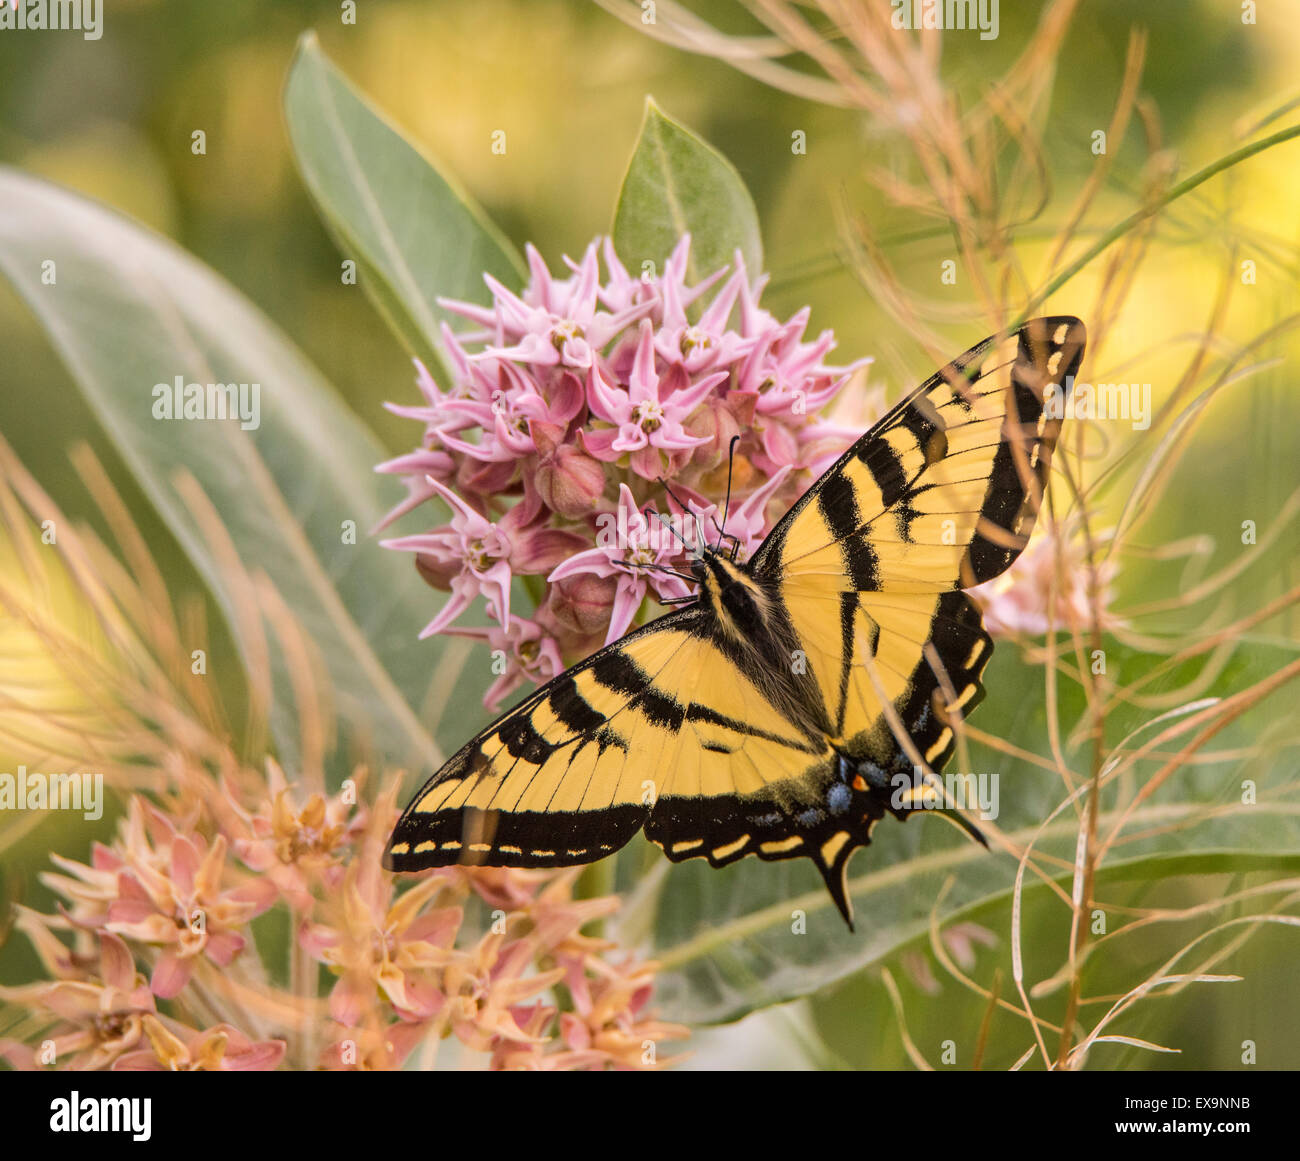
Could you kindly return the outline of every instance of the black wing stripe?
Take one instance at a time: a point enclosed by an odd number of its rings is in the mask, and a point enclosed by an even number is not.
[[[877,558],[871,546],[853,533],[860,523],[855,490],[851,482],[846,476],[839,474],[828,480],[817,497],[819,509],[827,526],[841,544],[845,569],[859,590],[874,588],[877,574]]]
[[[491,725],[466,746],[461,753],[475,751],[467,768],[453,760],[443,769],[469,783],[471,775],[497,761],[504,748],[516,760],[496,776],[502,787],[506,785],[521,756],[502,735],[503,728],[516,718],[527,725],[527,731],[536,735],[528,715],[557,691],[565,711],[577,717],[585,706],[591,715],[589,729],[560,744],[576,746],[569,758],[569,765],[585,744],[595,742],[603,750],[614,746],[627,752],[626,742],[609,724],[639,700],[633,695],[607,718],[593,710],[576,689],[575,676],[590,669],[599,683],[618,692],[617,684],[626,686],[632,673],[643,674],[648,689],[652,680],[643,670],[619,651],[618,642],[601,650],[585,661],[553,679]],[[666,616],[629,636],[639,636],[659,624],[680,627],[689,633],[695,621],[692,610]],[[540,765],[523,783],[519,798],[525,796],[542,770]],[[432,779],[413,799],[406,812],[413,813],[415,805],[433,787]],[[463,805],[454,805],[454,798],[439,811],[465,810]],[[501,743],[489,751],[482,743],[499,738]],[[605,681],[595,671],[598,666],[605,673]],[[496,809],[494,795],[487,809]],[[664,663],[665,668],[676,655],[675,651]],[[640,687],[633,685],[628,692],[635,694]],[[472,792],[472,785],[466,785],[466,796]],[[552,746],[537,736],[543,745]]]
[[[948,444],[945,421],[931,401],[924,395],[918,395],[913,399],[912,404],[901,413],[897,423],[911,434],[922,451],[925,465],[930,466],[946,456]]]
[[[685,719],[689,722],[698,722],[718,726],[738,734],[776,743],[788,748],[808,753],[820,753],[822,749],[809,741],[792,738],[766,730],[754,725],[736,720],[726,715],[718,713],[707,706],[694,701],[687,711]]]
[[[907,493],[911,483],[906,474],[900,458],[888,444],[882,443],[864,448],[857,458],[865,465],[880,492],[885,505],[890,508]]]
[[[578,691],[576,683],[570,673],[566,672],[557,679],[548,697],[549,706],[557,719],[576,734],[589,735],[605,723],[605,717],[591,707]]]
[[[627,655],[614,652],[603,658],[591,671],[595,680],[612,692],[630,696],[629,706],[634,705],[654,724],[676,732],[681,726],[686,708],[672,696],[661,692],[654,687],[652,677]]]

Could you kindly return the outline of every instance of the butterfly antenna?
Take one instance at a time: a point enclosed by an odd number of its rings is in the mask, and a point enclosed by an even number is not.
[[[672,535],[685,547],[689,547],[684,539],[663,515],[657,511],[653,511],[648,507],[642,511],[643,516],[647,516],[651,515],[655,516]]]
[[[643,565],[639,567],[647,570],[656,571],[675,577],[691,584],[697,584],[697,578],[689,574],[684,573],[664,565],[652,564],[654,565]]]
[[[641,571],[655,571],[676,577],[691,584],[698,584],[697,578],[664,565],[651,563],[641,564],[632,564],[626,561],[614,561],[612,566],[624,568],[630,573]]]
[[[728,480],[722,522],[720,526],[715,519],[714,524],[718,529],[720,536],[718,546],[719,550],[725,537],[725,526],[728,517],[734,465],[734,458],[735,448],[741,437],[735,434],[730,441],[729,448]]]
[[[668,495],[678,506],[684,514],[689,512],[690,510],[670,488],[665,478],[661,476],[657,481],[664,489]]]
[[[664,488],[668,495],[678,506],[684,515],[689,515],[694,519],[699,546],[705,546],[707,542],[699,516],[691,511],[689,507],[671,490],[665,478],[659,476],[658,483]],[[679,534],[679,540],[690,554],[691,547]]]

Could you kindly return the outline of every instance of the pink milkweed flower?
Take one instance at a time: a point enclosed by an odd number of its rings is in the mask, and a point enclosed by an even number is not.
[[[462,374],[455,380],[457,387],[450,392],[443,392],[423,362],[417,358],[413,360],[416,371],[416,383],[425,401],[423,406],[386,403],[385,408],[395,415],[422,421],[426,428],[426,439],[433,439],[448,431],[458,431],[473,426],[473,419],[456,409],[455,404],[470,398],[490,396],[488,385],[482,382],[482,373],[465,359],[455,336],[444,324],[444,336],[451,351],[461,353],[460,363],[463,368]]]
[[[534,970],[535,947],[531,939],[508,940],[504,935],[491,934],[483,938],[472,951],[462,953],[445,969],[443,980],[449,1001],[447,1014],[453,1030],[462,1043],[477,1051],[492,1051],[500,1039],[543,1044],[540,1033],[529,1033],[515,1019],[521,1005],[550,989],[564,977],[562,969]]]
[[[548,584],[586,572],[601,577],[617,577],[617,584],[606,641],[610,643],[624,635],[648,590],[660,597],[671,599],[685,597],[692,591],[681,578],[657,571],[652,566],[680,563],[680,549],[666,528],[652,528],[650,521],[638,508],[630,489],[623,483],[615,518],[602,534],[605,543],[570,558],[548,575]]]
[[[460,301],[439,299],[441,306],[499,332],[498,342],[472,358],[500,358],[543,367],[590,368],[596,356],[616,334],[653,308],[653,301],[635,303],[614,314],[598,310],[599,268],[595,242],[588,247],[582,262],[574,267],[574,277],[562,282],[553,279],[537,251],[530,244],[527,249],[532,281],[522,298],[488,275],[483,276],[494,298],[494,309],[490,310]]]
[[[184,987],[200,957],[221,967],[228,966],[247,944],[240,929],[275,902],[276,889],[268,880],[250,879],[232,888],[226,872],[227,839],[220,835],[210,843],[197,834],[181,833],[161,811],[137,797],[131,800],[118,851],[96,850],[95,865],[87,867],[59,857],[55,862],[74,877],[45,875],[42,881],[74,903],[68,918],[80,927],[108,930],[127,939],[163,949],[155,963],[150,985],[155,996],[172,999]]]
[[[392,508],[374,527],[373,532],[380,532],[409,511],[415,510],[437,494],[429,479],[443,480],[451,477],[456,472],[456,463],[446,451],[424,448],[378,464],[374,470],[380,473],[402,475],[408,496]]]
[[[118,853],[96,841],[91,845],[91,861],[89,865],[81,864],[52,852],[49,859],[66,873],[43,872],[39,879],[44,885],[63,897],[63,909],[73,926],[85,929],[100,929],[107,920],[108,908],[117,897],[119,873],[125,869],[125,862]]]
[[[393,900],[391,876],[380,873],[377,860],[354,861],[340,890],[338,921],[331,923],[305,923],[298,932],[301,947],[340,976],[329,996],[329,1014],[337,1022],[350,1028],[357,1025],[371,1006],[377,988],[403,1019],[423,1021],[441,1012],[446,998],[438,986],[437,972],[458,955],[451,949],[463,916],[459,907],[443,907],[421,914],[424,905],[445,888],[445,877],[429,877]]]
[[[127,856],[129,871],[119,876],[119,898],[109,905],[106,930],[165,949],[155,963],[150,986],[159,998],[174,998],[188,981],[198,958],[205,957],[219,967],[228,966],[247,944],[239,929],[271,906],[277,894],[272,882],[254,879],[237,888],[226,889],[223,881],[227,844],[223,835],[208,845],[200,836],[172,835],[167,871],[157,870],[152,859]]]
[[[500,626],[449,628],[448,634],[485,640],[495,655],[500,652],[504,666],[484,697],[484,704],[492,712],[496,712],[503,699],[527,680],[539,685],[558,675],[565,668],[555,639],[545,633],[535,621],[512,616],[509,627],[503,630]]]
[[[803,308],[784,325],[769,332],[762,343],[754,345],[754,354],[741,370],[737,385],[743,390],[752,389],[758,393],[757,409],[760,414],[807,414],[817,412],[835,396],[852,371],[869,364],[871,359],[859,360],[847,367],[831,369],[824,366],[821,359],[836,345],[831,331],[825,331],[812,343],[802,342],[802,336],[810,317],[809,308]]]
[[[617,1069],[664,1069],[684,1058],[659,1057],[658,1043],[686,1039],[690,1031],[683,1026],[665,1023],[646,1017],[644,1010],[652,995],[655,964],[629,961],[619,966],[592,956],[581,957],[563,956],[566,983],[575,1010],[561,1015],[561,1033],[570,1052],[580,1056],[585,1067],[604,1067]]]
[[[689,307],[726,275],[726,266],[722,267],[707,276],[692,287],[687,287],[686,283],[692,239],[690,233],[684,233],[679,240],[665,263],[663,276],[657,282],[660,302],[667,296],[666,285],[672,283],[673,291],[682,307]],[[743,268],[743,261],[739,261],[738,269]]]
[[[634,362],[625,391],[608,382],[597,365],[591,368],[589,383],[589,405],[593,415],[617,427],[598,429],[579,436],[585,449],[598,460],[611,462],[630,452],[632,470],[644,479],[658,479],[664,471],[659,453],[697,448],[709,440],[689,435],[682,426],[696,408],[730,373],[723,371],[713,373],[689,386],[682,375],[680,385],[667,376],[663,381],[655,368],[654,328],[649,320],[642,320]]]
[[[48,929],[46,917],[19,906],[15,926],[27,934],[52,979],[17,987],[0,987],[0,1001],[23,1005],[40,1016],[53,1016],[59,1023],[42,1035],[49,1043],[50,1057],[38,1056],[29,1046],[10,1041],[0,1041],[0,1054],[14,1066],[26,1070],[53,1065],[76,1071],[104,1069],[139,1043],[144,1016],[156,1012],[154,997],[136,969],[132,955],[121,938],[107,931],[98,932],[99,956],[95,977],[77,967],[64,944]]]
[[[537,1000],[530,1004],[515,1005],[510,1010],[510,1017],[521,1034],[518,1038],[496,1037],[490,1064],[491,1071],[542,1071],[587,1069],[597,1067],[603,1060],[597,1053],[588,1053],[580,1058],[574,1053],[546,1052],[546,1038],[559,1012],[556,1007]]]
[[[747,278],[742,255],[737,251],[735,255],[736,269],[703,313],[697,323],[692,324],[687,317],[684,285],[674,278],[665,278],[662,288],[663,311],[655,341],[656,352],[665,363],[678,365],[690,375],[702,373],[716,366],[729,367],[752,348],[759,339],[745,337],[728,328],[727,324],[741,288]]]
[[[428,1034],[431,1026],[429,1022],[398,1021],[394,1023],[380,1024],[374,1021],[361,1028],[340,1027],[337,1039],[322,1051],[321,1067],[328,1071],[393,1071],[401,1068],[409,1056]]]
[[[479,866],[466,867],[455,868],[453,873],[464,887],[473,892],[492,909],[519,910],[528,907],[537,896],[540,888],[556,877],[553,872],[514,868]]]
[[[547,578],[530,618],[570,664],[606,636],[630,628],[647,596],[668,600],[687,594],[682,581],[650,566],[675,563],[681,555],[674,542],[631,513],[661,497],[661,477],[697,515],[722,502],[731,475],[729,457],[736,436],[737,535],[750,552],[779,507],[795,500],[814,467],[825,466],[857,433],[840,433],[816,415],[869,358],[842,368],[826,363],[835,343],[829,331],[806,341],[807,309],[782,322],[758,304],[768,277],[749,273],[742,256],[693,285],[688,282],[690,237],[684,234],[658,273],[651,264],[629,273],[607,237],[589,245],[578,262],[565,257],[568,275],[552,275],[535,247],[527,247],[529,280],[517,291],[488,278],[491,306],[445,301],[443,305],[472,323],[473,333],[443,333],[450,387],[443,391],[426,372],[418,372],[422,406],[393,409],[425,424],[423,446],[380,467],[406,479],[407,494],[383,524],[448,491],[461,498],[451,526],[383,543],[415,553],[421,575],[453,596],[422,635],[444,629],[481,595],[503,645],[512,625],[507,590],[511,579],[529,575]],[[612,508],[628,533],[613,549],[596,535]],[[510,661],[510,682],[531,667]]]
[[[768,475],[782,465],[806,467],[801,455],[802,438],[810,417],[825,407],[843,388],[854,373],[874,361],[867,356],[841,368],[825,365],[822,360],[835,346],[833,334],[826,330],[812,344],[801,341],[811,313],[805,307],[783,325],[778,325],[764,312],[758,312],[749,298],[747,309],[756,319],[768,318],[760,340],[755,343],[736,371],[735,393],[752,396],[762,440],[761,449],[755,456],[755,465]],[[742,288],[742,303],[747,302]]]
[[[426,636],[445,630],[480,593],[504,629],[510,628],[509,598],[512,574],[543,574],[589,542],[573,530],[552,527],[539,517],[542,502],[534,492],[527,495],[494,524],[476,512],[442,484],[430,481],[436,492],[445,497],[455,513],[451,525],[436,531],[383,541],[382,546],[416,552],[419,571],[435,588],[450,589],[452,596],[420,636]]]
[[[331,890],[341,881],[345,856],[353,841],[366,829],[367,811],[357,805],[355,782],[348,792],[327,797],[312,793],[299,809],[294,788],[289,786],[279,765],[268,758],[269,796],[254,813],[243,808],[229,783],[223,781],[223,794],[213,796],[209,803],[237,858],[249,869],[265,876],[296,911],[308,911],[312,902],[312,884],[318,880]]]
[[[510,614],[510,589],[512,576],[509,560],[511,549],[509,533],[471,508],[455,493],[429,476],[427,483],[453,510],[452,523],[442,530],[381,541],[381,546],[419,553],[427,575],[446,576],[451,595],[439,612],[420,633],[421,640],[444,630],[479,596],[483,596],[493,616],[504,626],[508,625]]]
[[[609,277],[605,285],[597,287],[596,293],[599,301],[610,311],[616,314],[627,310],[634,306],[647,303],[653,306],[658,297],[652,278],[648,275],[637,278],[632,277],[616,255],[611,236],[606,236],[601,243],[602,257]]]
[[[1096,569],[1097,591],[1092,593],[1084,538],[1053,527],[1041,530],[1006,572],[968,591],[982,610],[985,627],[992,636],[1047,634],[1052,623],[1065,631],[1091,625],[1094,614],[1104,630],[1124,623],[1109,610],[1114,597],[1112,584],[1118,570],[1113,558],[1104,559]],[[1098,539],[1105,541],[1112,533],[1102,532]],[[1057,571],[1057,552],[1062,557],[1059,575]]]
[[[222,1023],[203,1031],[187,1028],[176,1021],[148,1014],[142,1022],[149,1047],[119,1057],[112,1068],[116,1071],[268,1071],[276,1069],[285,1056],[286,1044],[280,1040],[254,1041],[230,1024]]]
[[[544,393],[539,384],[512,363],[501,361],[497,363],[497,380],[486,399],[452,401],[445,409],[464,418],[466,426],[477,426],[482,432],[478,444],[461,439],[445,430],[440,433],[442,444],[449,449],[486,462],[511,462],[538,451],[532,430],[537,423],[563,429],[585,408],[583,384],[573,372],[563,372],[547,385]]]

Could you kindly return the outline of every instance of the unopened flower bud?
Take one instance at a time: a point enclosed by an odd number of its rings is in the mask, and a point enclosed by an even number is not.
[[[601,577],[586,572],[558,580],[552,584],[548,609],[558,625],[572,633],[588,636],[603,634],[608,624],[617,588],[617,577]]]
[[[554,511],[568,518],[577,518],[589,515],[595,510],[605,489],[605,469],[599,462],[573,447],[561,445],[555,448],[553,454],[539,458],[534,479],[535,488],[545,504]]]

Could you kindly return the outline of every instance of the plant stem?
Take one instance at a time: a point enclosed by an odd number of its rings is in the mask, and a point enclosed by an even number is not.
[[[1092,745],[1090,786],[1087,800],[1081,890],[1074,917],[1070,949],[1071,972],[1065,1014],[1063,1020],[1056,1064],[1059,1070],[1068,1066],[1082,991],[1082,958],[1089,934],[1089,918],[1092,906],[1098,857],[1097,839],[1101,778],[1105,756],[1106,682],[1080,659],[1082,679],[1086,685]],[[1098,574],[1097,546],[1091,533],[1089,516],[1086,506],[1081,506],[1081,521],[1086,554],[1090,619],[1091,658],[1102,656],[1105,673],[1100,611],[1101,586]]]
[[[1216,175],[1259,153],[1300,136],[1300,124],[1278,132],[1225,155],[1171,188],[1158,198],[1139,209],[1104,234],[1078,258],[1048,283],[1046,287],[1030,299],[1019,321],[1008,329],[1016,330],[1051,296],[1110,246],[1139,224]]]

